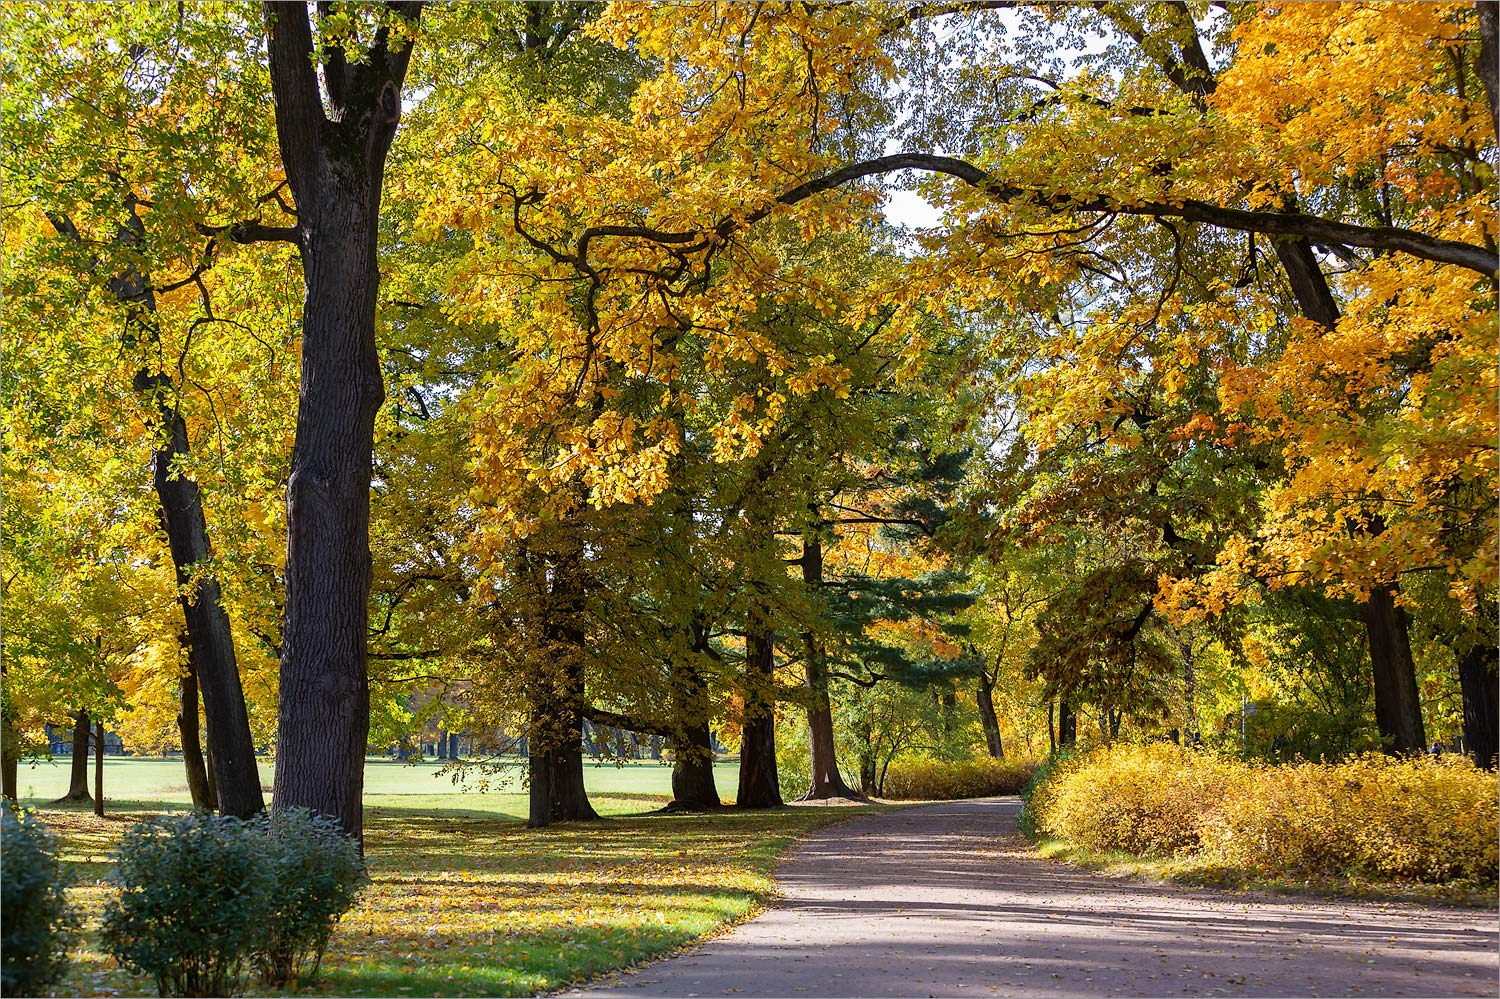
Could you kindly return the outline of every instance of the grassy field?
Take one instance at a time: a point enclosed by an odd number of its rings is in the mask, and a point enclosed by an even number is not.
[[[786,808],[771,812],[688,815],[646,814],[668,800],[670,770],[657,764],[587,768],[591,800],[605,817],[596,822],[563,824],[530,831],[519,821],[526,801],[520,794],[456,790],[434,763],[411,766],[372,760],[367,767],[366,847],[372,883],[336,932],[320,979],[301,988],[301,994],[365,996],[523,995],[547,991],[671,951],[752,912],[775,893],[770,869],[795,838],[817,827],[860,814],[865,808]],[[85,807],[47,805],[66,788],[66,772],[49,772],[31,785],[39,816],[56,831],[77,884],[70,893],[87,917],[86,933],[71,972],[56,995],[153,995],[151,982],[125,974],[97,949],[94,927],[109,888],[102,883],[114,844],[127,824],[166,809],[187,807],[180,762],[124,758],[106,761],[107,816],[99,820]],[[736,775],[732,764],[718,771],[720,790],[732,793]],[[112,776],[122,799],[109,795]]]
[[[520,767],[507,767],[505,773],[486,777],[478,774],[456,785],[453,772],[433,761],[411,764],[373,757],[366,760],[366,807],[424,811],[440,810],[477,817],[525,818],[526,799],[519,781]],[[130,811],[180,809],[190,805],[181,758],[106,757],[104,771],[105,807]],[[597,810],[605,814],[643,811],[664,804],[670,795],[670,767],[654,762],[597,765],[585,761],[585,783]],[[65,794],[69,782],[69,759],[22,764],[17,778],[21,803],[42,807]],[[717,763],[716,776],[720,793],[732,799],[738,776],[737,763]],[[259,767],[263,786],[269,791],[272,781],[272,764],[264,760]],[[90,789],[93,785],[93,765],[90,761]]]

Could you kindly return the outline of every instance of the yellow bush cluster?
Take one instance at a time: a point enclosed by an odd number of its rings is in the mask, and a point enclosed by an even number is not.
[[[1059,766],[1034,794],[1029,805],[1038,829],[1081,847],[1153,855],[1195,855],[1210,862],[1267,875],[1333,875],[1403,881],[1496,883],[1497,867],[1497,778],[1460,757],[1401,759],[1372,754],[1338,764],[1255,765],[1167,745],[1103,747]]]
[[[883,797],[899,800],[946,800],[1016,794],[1025,785],[1037,768],[1035,761],[1017,761],[982,758],[960,761],[946,761],[924,757],[894,761],[888,769],[882,787]]]

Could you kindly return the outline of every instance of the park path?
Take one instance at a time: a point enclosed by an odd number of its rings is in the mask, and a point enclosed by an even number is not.
[[[1032,996],[1392,996],[1497,996],[1497,919],[1494,911],[1211,891],[1111,878],[1033,857],[1014,829],[1018,802],[1012,798],[943,803],[866,816],[815,833],[792,850],[776,872],[785,898],[762,915],[682,955],[567,992],[566,996],[783,997]]]

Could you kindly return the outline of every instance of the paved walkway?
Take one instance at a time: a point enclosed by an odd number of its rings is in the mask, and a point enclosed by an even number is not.
[[[1496,912],[1207,891],[1109,878],[1033,858],[1015,834],[1015,798],[947,803],[867,816],[816,833],[793,850],[776,872],[786,898],[761,916],[683,955],[566,994],[573,996],[743,997],[1100,996],[1497,996]]]

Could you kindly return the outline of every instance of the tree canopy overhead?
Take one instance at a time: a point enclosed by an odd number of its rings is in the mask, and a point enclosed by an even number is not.
[[[1104,730],[1189,728],[1236,684],[1299,699],[1312,687],[1274,666],[1318,635],[1323,676],[1362,677],[1324,711],[1404,752],[1457,725],[1443,699],[1457,691],[1473,732],[1493,731],[1496,564],[1496,13],[1485,3],[1287,5],[923,3],[357,3],[7,5],[3,17],[6,364],[6,759],[71,710],[101,711],[152,668],[185,700],[184,669],[202,691],[220,808],[249,815],[262,802],[249,747],[275,741],[277,808],[312,806],[359,832],[362,757],[418,717],[531,739],[534,822],[585,815],[578,745],[593,719],[674,740],[684,776],[718,731],[744,740],[742,789],[775,801],[775,715],[805,707],[826,787],[846,701],[867,727],[880,689],[952,691],[973,681],[988,748],[1000,752],[995,685],[1017,710],[1097,710]],[[896,226],[885,205],[893,191],[919,193],[940,217],[925,230]],[[81,641],[134,621],[140,642],[82,668]]]

